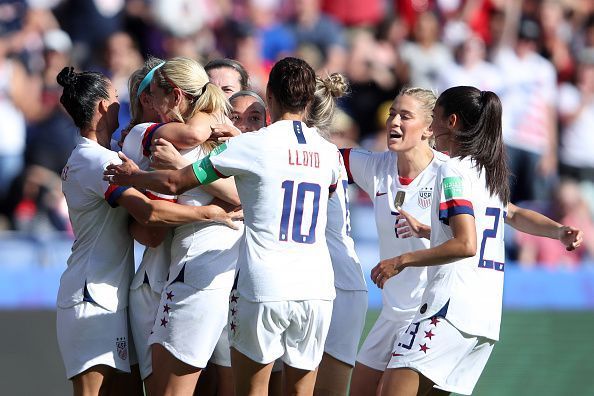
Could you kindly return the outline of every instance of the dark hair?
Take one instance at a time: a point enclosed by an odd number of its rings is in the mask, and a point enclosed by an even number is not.
[[[313,100],[316,87],[316,77],[315,73],[309,64],[301,59],[290,57],[286,57],[275,64],[270,72],[268,84],[268,88],[271,92],[278,103],[282,108],[294,112],[303,111]]]
[[[222,59],[215,59],[210,61],[206,64],[204,68],[207,73],[211,70],[222,68],[229,68],[234,70],[239,73],[240,78],[240,82],[241,90],[247,90],[250,88],[249,77],[248,73],[241,63],[235,60],[227,58]]]
[[[79,73],[75,72],[73,67],[66,67],[57,75],[57,83],[63,87],[63,92],[60,98],[60,101],[79,129],[83,129],[89,127],[95,111],[95,107],[98,101],[102,99],[109,99],[109,94],[108,89],[109,85],[109,81],[103,74],[96,72],[84,71]]]
[[[479,170],[485,172],[487,187],[491,195],[497,195],[504,204],[509,203],[510,191],[508,180],[509,171],[507,166],[502,134],[502,106],[499,97],[491,91],[481,91],[475,87],[465,86],[458,86],[447,89],[439,97],[435,105],[441,107],[445,117],[455,113],[461,122],[462,126],[455,134],[455,139],[458,145],[458,155],[463,158],[468,156],[472,158]]]

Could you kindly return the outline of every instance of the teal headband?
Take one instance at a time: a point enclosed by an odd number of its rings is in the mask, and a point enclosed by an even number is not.
[[[161,63],[150,70],[143,79],[140,84],[137,91],[137,97],[139,98],[141,94],[149,85],[151,81],[156,70],[163,66],[166,62]]]

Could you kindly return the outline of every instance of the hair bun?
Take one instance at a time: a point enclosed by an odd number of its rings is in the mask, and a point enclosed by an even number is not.
[[[322,80],[326,88],[334,98],[338,98],[343,96],[347,93],[348,89],[348,83],[346,79],[342,74],[338,73],[333,73],[328,76]]]
[[[65,88],[69,87],[75,84],[78,76],[73,67],[66,67],[62,69],[62,70],[57,76],[57,80],[58,84]]]

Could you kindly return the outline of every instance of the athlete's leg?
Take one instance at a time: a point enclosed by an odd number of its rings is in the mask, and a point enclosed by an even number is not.
[[[157,392],[155,378],[152,373],[147,377],[145,378],[144,382],[145,394],[148,396],[157,396]]]
[[[313,393],[317,375],[317,370],[312,371],[299,369],[289,366],[285,363],[283,370],[283,394],[285,395],[306,396],[313,395]]]
[[[268,393],[268,385],[273,363],[265,364],[257,363],[241,353],[234,348],[231,348],[232,371],[234,380],[235,396],[266,396]]]
[[[350,396],[375,396],[377,392],[383,373],[382,371],[374,369],[359,362],[356,362],[352,376],[350,388]]]
[[[268,396],[281,396],[282,394],[282,387],[283,381],[282,374],[282,370],[278,371],[272,371],[271,375],[270,376],[268,388]]]
[[[153,378],[157,395],[167,396],[171,395],[182,396],[186,395],[190,396],[193,395],[198,379],[202,369],[187,364],[181,361],[176,358],[160,344],[152,344]]]
[[[416,371],[408,368],[395,368],[391,369],[387,369],[384,377],[382,389],[382,396],[423,396],[430,392],[433,387],[434,383],[423,375]]]
[[[315,384],[314,395],[319,396],[343,396],[347,394],[351,374],[352,370],[352,366],[337,359],[326,353],[324,354],[318,370],[317,378]]]
[[[115,370],[111,367],[104,365],[98,365],[90,368],[72,378],[73,390],[74,396],[91,396],[104,395],[108,394],[109,382],[113,376]]]
[[[234,396],[233,373],[231,367],[227,367],[219,365],[213,364],[212,366],[216,373],[216,382],[217,396]]]

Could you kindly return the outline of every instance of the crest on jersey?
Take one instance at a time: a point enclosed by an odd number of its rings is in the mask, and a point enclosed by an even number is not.
[[[421,208],[425,209],[427,208],[431,205],[432,197],[432,188],[430,187],[425,187],[427,188],[423,188],[419,191],[418,198],[418,204]]]
[[[125,337],[121,337],[123,338],[117,338],[116,341],[116,347],[118,356],[123,360],[127,360],[128,356],[128,348],[127,341]]]

